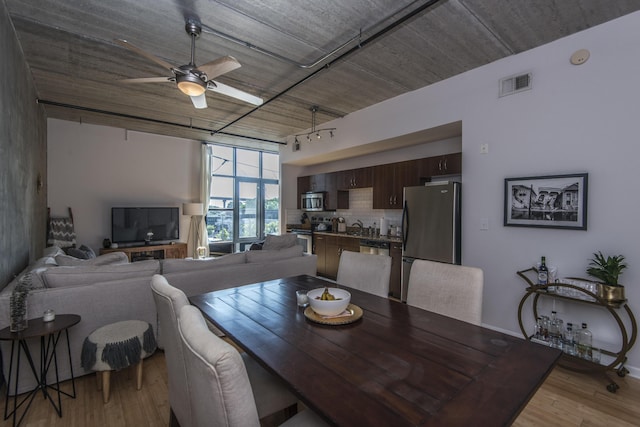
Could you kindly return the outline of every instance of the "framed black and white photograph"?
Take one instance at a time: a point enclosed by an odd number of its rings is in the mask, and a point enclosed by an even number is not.
[[[587,229],[587,203],[588,173],[578,174],[509,178],[505,178],[505,201],[504,226],[540,227],[585,230]]]

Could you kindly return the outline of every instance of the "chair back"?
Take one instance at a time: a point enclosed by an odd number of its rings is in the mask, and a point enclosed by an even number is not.
[[[174,414],[181,426],[192,426],[192,419],[190,401],[190,390],[188,383],[182,345],[178,328],[178,316],[182,307],[189,305],[188,299],[183,291],[170,285],[163,275],[153,275],[151,282],[151,288],[156,307],[158,319],[158,337],[162,340],[167,368],[169,404]]]
[[[340,257],[336,283],[350,287],[383,297],[387,298],[389,294],[389,286],[392,260],[390,256],[347,251],[343,251]]]
[[[185,359],[188,380],[191,391],[192,426],[197,427],[213,426],[224,427],[259,427],[260,423],[250,382],[242,358],[235,348],[218,337],[209,330],[204,318],[198,309],[192,306],[186,306],[181,309],[178,323],[182,347]]]
[[[440,314],[468,322],[477,325],[481,325],[482,317],[483,277],[483,271],[477,268],[423,260],[415,260],[411,267],[407,293],[407,304]]]

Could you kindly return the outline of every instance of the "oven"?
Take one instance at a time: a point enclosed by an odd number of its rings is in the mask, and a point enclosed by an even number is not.
[[[301,209],[304,211],[325,211],[325,192],[308,192],[301,194]]]
[[[290,232],[297,235],[297,244],[303,247],[303,252],[306,254],[312,254],[313,250],[312,241],[312,234],[311,230],[295,230],[295,229]]]

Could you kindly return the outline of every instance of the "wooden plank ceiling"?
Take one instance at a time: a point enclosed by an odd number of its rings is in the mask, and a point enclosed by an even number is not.
[[[48,117],[123,127],[129,129],[200,140],[277,147],[268,141],[285,142],[285,137],[311,128],[311,106],[318,105],[317,125],[412,90],[417,89],[510,55],[516,54],[640,9],[639,0],[440,0],[370,43],[362,43],[395,21],[428,5],[428,1],[392,0],[318,0],[310,1],[258,0],[70,0],[54,2],[45,0],[4,0],[35,81],[39,99],[44,102]],[[185,30],[186,18],[199,19],[204,30],[196,42],[196,65],[227,55],[235,56],[243,66],[215,80],[261,97],[267,102],[260,108],[217,93],[207,92],[208,109],[197,110],[172,82],[134,85],[120,83],[120,79],[146,77],[171,77],[171,71],[116,44],[113,39],[124,39],[175,66],[189,63],[191,41]],[[314,67],[301,68],[341,46],[346,46]],[[235,42],[219,36],[221,32],[234,38]],[[251,49],[250,44],[274,55]],[[347,51],[353,52],[339,60],[335,60]],[[223,131],[212,136],[209,131]]]

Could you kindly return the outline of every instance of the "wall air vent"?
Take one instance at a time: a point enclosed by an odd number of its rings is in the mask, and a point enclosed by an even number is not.
[[[499,95],[500,97],[504,96],[509,95],[531,89],[532,85],[532,73],[528,73],[520,74],[507,77],[500,80],[500,90]]]

